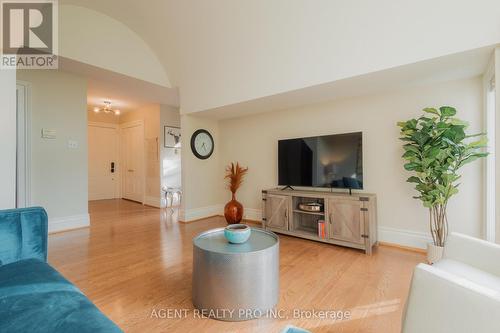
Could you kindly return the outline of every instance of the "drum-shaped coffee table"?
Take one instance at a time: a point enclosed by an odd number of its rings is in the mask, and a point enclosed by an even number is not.
[[[260,229],[252,228],[251,236],[245,244],[231,244],[224,238],[224,229],[220,228],[207,231],[197,236],[193,241],[193,265],[192,298],[194,306],[204,315],[217,319],[231,321],[241,321],[265,316],[267,312],[277,306],[279,295],[279,243],[278,238],[274,233]]]

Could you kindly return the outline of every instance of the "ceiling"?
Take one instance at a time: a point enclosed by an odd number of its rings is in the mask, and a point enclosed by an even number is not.
[[[103,106],[104,100],[112,102],[112,108],[125,112],[131,111],[152,103],[168,105],[175,107],[179,107],[179,98],[177,88],[169,88],[133,78],[113,72],[64,58],[60,58],[59,67],[62,70],[83,76],[87,78],[88,85],[87,90],[87,104],[92,107],[97,106]]]
[[[88,80],[87,100],[87,104],[91,110],[94,107],[104,107],[104,101],[111,101],[111,108],[114,110],[118,109],[123,113],[133,111],[152,103],[147,101],[139,99],[129,95],[124,90],[117,90],[116,88],[105,83],[93,80]]]
[[[237,113],[260,112],[264,109],[287,107],[290,99],[299,103],[334,96],[352,95],[362,90],[370,91],[379,78],[387,86],[405,85],[410,81],[434,80],[438,77],[453,77],[461,68],[436,68],[438,72],[423,71],[402,70],[407,76],[394,74],[393,69],[481,48],[500,43],[500,2],[496,0],[459,1],[451,0],[431,0],[411,1],[389,0],[370,1],[358,0],[349,1],[337,0],[263,0],[241,1],[227,0],[209,1],[187,0],[60,0],[60,5],[68,4],[89,8],[122,22],[144,40],[166,70],[171,84],[180,88],[181,113],[205,113],[225,117],[222,113],[213,110],[238,109]],[[472,71],[472,67],[481,67],[484,63],[472,64],[457,62],[459,66],[465,65],[465,71]],[[390,70],[387,76],[370,75]]]

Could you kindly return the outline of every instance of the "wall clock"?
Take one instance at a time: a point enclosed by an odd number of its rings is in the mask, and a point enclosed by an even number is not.
[[[198,130],[194,132],[191,138],[191,149],[193,153],[197,158],[202,159],[208,159],[212,154],[214,150],[214,141],[212,135],[206,130],[202,129],[198,129]]]

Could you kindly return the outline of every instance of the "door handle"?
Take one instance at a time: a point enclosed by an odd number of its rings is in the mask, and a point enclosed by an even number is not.
[[[332,224],[332,215],[330,212],[329,217],[329,224]]]
[[[111,171],[110,169],[111,173],[113,173],[115,172],[115,162],[111,162]]]

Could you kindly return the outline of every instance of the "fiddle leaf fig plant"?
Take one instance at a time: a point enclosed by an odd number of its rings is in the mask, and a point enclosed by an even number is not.
[[[429,222],[434,245],[444,247],[448,233],[447,205],[450,198],[458,193],[461,176],[458,172],[463,166],[489,154],[483,151],[487,143],[486,133],[467,135],[468,123],[455,117],[457,112],[455,108],[448,106],[443,106],[439,108],[425,108],[421,117],[398,123],[401,130],[401,139],[404,143],[404,153],[402,157],[405,161],[404,168],[414,174],[406,180],[414,184],[419,195],[413,197],[422,201],[424,207],[428,208],[430,213]]]

